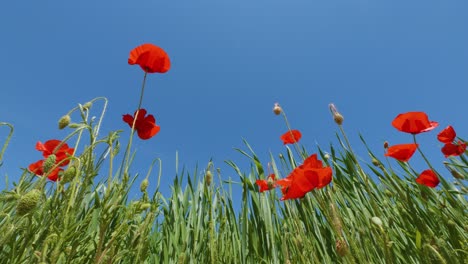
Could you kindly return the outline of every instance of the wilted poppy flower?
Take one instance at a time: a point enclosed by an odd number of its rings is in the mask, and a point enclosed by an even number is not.
[[[43,176],[46,172],[44,172],[44,160],[40,160],[36,162],[29,165],[28,169],[33,173],[39,176]],[[58,175],[60,171],[63,171],[63,169],[59,167],[57,167],[47,174],[47,177],[49,180],[56,181],[58,180]]]
[[[437,135],[438,140],[443,143],[452,143],[454,140],[456,136],[456,133],[452,126],[449,125]]]
[[[37,142],[35,148],[40,151],[42,152],[44,158],[48,158],[47,157],[52,154],[55,154],[56,158],[56,162],[58,163],[64,160],[64,162],[60,163],[60,166],[64,166],[68,164],[70,160],[65,160],[66,158],[73,155],[74,151],[74,149],[69,147],[68,144],[59,140],[53,139],[54,140],[49,140],[44,143],[43,143],[39,141]],[[60,145],[59,149],[57,147]]]
[[[170,60],[168,54],[161,48],[155,45],[151,44],[144,44],[135,48],[130,52],[128,60],[128,64],[132,65],[137,64],[147,73],[163,73],[167,72],[170,68]]]
[[[275,178],[275,174],[270,174],[267,178],[266,180],[256,180],[256,183],[259,187],[259,191],[262,192],[270,190],[276,187]]]
[[[403,162],[407,162],[412,156],[417,149],[418,145],[413,143],[411,144],[402,144],[391,146],[387,148],[387,153],[385,153],[385,156],[394,158],[398,160]]]
[[[150,139],[152,137],[157,134],[160,130],[160,126],[156,125],[156,121],[153,115],[149,114],[151,115],[146,116],[147,112],[145,109],[140,109],[135,112],[134,116],[136,116],[135,126],[134,127],[137,132],[139,137],[144,140]],[[125,114],[124,116],[123,114],[123,121],[127,123],[131,128],[132,126],[135,118],[129,114]]]
[[[429,121],[426,113],[422,112],[406,112],[408,113],[399,114],[392,122],[393,126],[400,131],[413,134],[417,134],[429,131],[433,129],[438,126],[438,123],[434,121]]]
[[[300,131],[298,130],[291,130],[283,134],[280,138],[283,142],[283,144],[293,144],[299,141],[302,136]]]
[[[436,174],[436,173],[429,169],[424,171],[423,171],[416,180],[417,183],[428,186],[428,187],[435,188],[439,183],[440,182]]]
[[[309,192],[316,188],[323,188],[331,182],[332,178],[332,171],[330,167],[323,167],[322,162],[317,159],[317,154],[313,154],[307,158],[301,166],[295,168],[286,178],[278,180],[276,183],[277,185],[281,186],[281,190],[283,194],[282,200],[301,198],[305,196],[307,192]]]
[[[459,156],[464,153],[467,147],[466,143],[462,142],[463,141],[458,141],[457,145],[450,142],[451,143],[447,143],[443,146],[441,150],[445,157],[454,156]]]

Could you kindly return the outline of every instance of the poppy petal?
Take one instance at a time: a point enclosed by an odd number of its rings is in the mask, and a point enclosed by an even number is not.
[[[452,143],[454,140],[456,136],[456,133],[452,126],[449,125],[444,129],[437,135],[438,140],[443,143]]]
[[[169,57],[165,51],[161,48],[155,45],[146,43],[142,45],[135,48],[130,52],[128,60],[128,64],[132,65],[137,64],[147,73],[163,73],[167,72],[170,68],[171,63]]]
[[[385,156],[394,158],[398,160],[403,162],[407,162],[412,156],[418,148],[418,144],[411,143],[413,144],[400,144],[392,146],[387,148],[387,153],[384,154]]]
[[[425,185],[432,188],[435,188],[439,183],[440,182],[437,176],[432,170],[428,169],[428,170],[423,171],[416,180],[417,183],[420,184]]]
[[[438,126],[438,123],[434,121],[429,121],[426,113],[422,112],[409,112],[403,113],[398,115],[392,122],[393,126],[400,131],[407,133],[416,134],[429,131],[433,129]]]
[[[465,151],[467,146],[466,143],[459,141],[458,144],[448,143],[447,143],[442,147],[441,151],[445,156],[446,158],[450,156],[458,156],[462,155]]]
[[[300,131],[298,130],[290,130],[283,134],[280,138],[283,142],[284,145],[289,144],[293,144],[297,142],[301,139],[302,135]]]

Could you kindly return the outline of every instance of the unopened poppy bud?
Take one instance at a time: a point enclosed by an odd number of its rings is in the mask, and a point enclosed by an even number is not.
[[[77,123],[73,123],[68,125],[69,127],[74,129],[79,128],[82,126],[83,125],[81,125]]]
[[[144,211],[145,210],[151,207],[151,204],[149,203],[144,203],[140,205],[140,209]]]
[[[335,244],[336,249],[336,253],[337,252],[339,256],[343,257],[344,256],[348,253],[348,246],[346,242],[342,239],[340,239],[336,241],[336,246]]]
[[[39,190],[35,189],[27,193],[19,199],[16,209],[18,215],[24,215],[28,213],[33,210],[36,206],[41,197],[41,193]]]
[[[383,223],[382,221],[379,217],[375,217],[375,216],[371,218],[372,223],[380,227],[384,224]]]
[[[92,104],[92,102],[88,102],[86,103],[82,106],[83,110],[87,111],[88,110],[91,108]]]
[[[281,114],[282,113],[282,109],[279,104],[280,103],[275,103],[273,109],[274,114],[277,115]]]
[[[210,170],[207,170],[205,176],[205,184],[208,186],[210,186],[212,178],[212,174]]]
[[[389,144],[386,140],[383,145],[385,150],[386,149],[389,147]]]
[[[59,119],[58,126],[60,130],[65,128],[69,125],[71,121],[71,117],[69,115],[65,115],[63,116]]]
[[[393,193],[389,190],[387,188],[384,192],[384,194],[388,197],[393,197]]]
[[[372,164],[377,167],[381,164],[380,163],[377,159],[373,158],[372,159]]]
[[[50,154],[45,160],[43,164],[43,169],[45,173],[47,173],[55,166],[56,162],[56,155],[54,154]]]
[[[142,192],[146,192],[147,188],[149,184],[148,178],[147,180],[146,178],[141,182],[140,187],[140,191]]]
[[[63,174],[62,183],[67,183],[71,181],[75,177],[76,173],[76,167],[74,165],[70,165],[64,172]]]
[[[329,107],[332,113],[333,117],[334,120],[336,124],[341,125],[342,125],[343,121],[344,121],[344,117],[340,114],[334,104],[333,103],[329,105]]]

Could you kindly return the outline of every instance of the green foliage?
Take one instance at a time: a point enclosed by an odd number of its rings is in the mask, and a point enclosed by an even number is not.
[[[25,171],[12,190],[2,190],[0,197],[0,263],[421,263],[465,263],[468,256],[468,236],[466,188],[464,181],[467,177],[468,163],[464,156],[448,161],[447,166],[456,170],[460,178],[454,178],[452,182],[442,179],[442,186],[436,190],[415,183],[414,179],[418,176],[407,163],[399,163],[398,169],[383,165],[367,146],[371,162],[360,164],[344,134],[338,137],[339,147],[330,146],[329,154],[319,148],[318,152],[324,162],[333,169],[333,184],[322,189],[315,190],[299,200],[280,201],[276,191],[259,193],[254,181],[266,178],[264,165],[246,141],[246,150],[238,150],[250,162],[250,169],[244,172],[233,161],[227,161],[239,178],[240,182],[222,177],[211,161],[206,169],[163,175],[174,178],[171,197],[164,198],[159,191],[159,178],[163,176],[160,162],[157,182],[150,175],[154,161],[145,179],[139,179],[141,195],[137,200],[128,200],[130,188],[137,182],[137,177],[127,174],[133,158],[124,159],[120,167],[114,172],[114,159],[119,156],[118,132],[114,132],[101,139],[97,138],[101,120],[88,120],[90,108],[80,106],[74,110],[79,111],[82,121],[71,126],[73,130],[67,140],[77,137],[76,146],[82,143],[84,133],[88,134],[90,140],[82,146],[83,152],[70,158],[69,169],[64,172],[66,180],[53,183]],[[301,162],[307,151],[296,146],[296,157],[290,148],[276,158],[271,154],[269,166],[277,176],[286,175]],[[241,187],[242,193],[239,199],[233,199],[233,185]],[[151,197],[147,192],[148,185],[158,185]],[[103,173],[101,165],[108,161],[109,171]],[[97,180],[97,175],[108,175],[106,180]],[[102,155],[97,151],[101,145],[106,146]]]

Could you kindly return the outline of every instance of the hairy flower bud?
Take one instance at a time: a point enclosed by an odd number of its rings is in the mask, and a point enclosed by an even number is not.
[[[377,226],[381,227],[383,224],[382,220],[378,217],[375,216],[371,218],[372,223],[376,225]]]
[[[208,186],[210,186],[212,179],[212,174],[210,170],[207,170],[205,176],[205,184]]]
[[[92,102],[89,102],[85,103],[82,107],[83,110],[86,111],[90,109],[92,105]]]
[[[56,162],[56,155],[54,154],[50,154],[45,160],[43,164],[43,169],[45,173],[47,173],[55,166]]]
[[[64,172],[63,174],[62,183],[66,183],[72,181],[76,174],[76,167],[74,165],[70,165]]]
[[[273,109],[274,114],[277,115],[281,114],[282,113],[282,109],[279,104],[280,103],[275,103]]]
[[[140,187],[140,191],[142,192],[146,192],[147,188],[149,184],[148,178],[147,180],[146,178],[141,182]]]
[[[383,145],[385,150],[386,149],[389,147],[389,144],[386,140]]]
[[[69,115],[65,115],[63,116],[59,119],[58,126],[60,130],[65,128],[69,125],[71,121],[71,117]]]
[[[27,193],[19,199],[16,209],[17,210],[17,214],[22,216],[28,213],[33,210],[36,206],[41,197],[42,193],[39,190],[35,189]]]
[[[343,121],[344,121],[344,117],[339,113],[335,105],[333,103],[329,105],[329,107],[332,113],[333,117],[334,120],[336,124],[341,125],[342,125]]]

